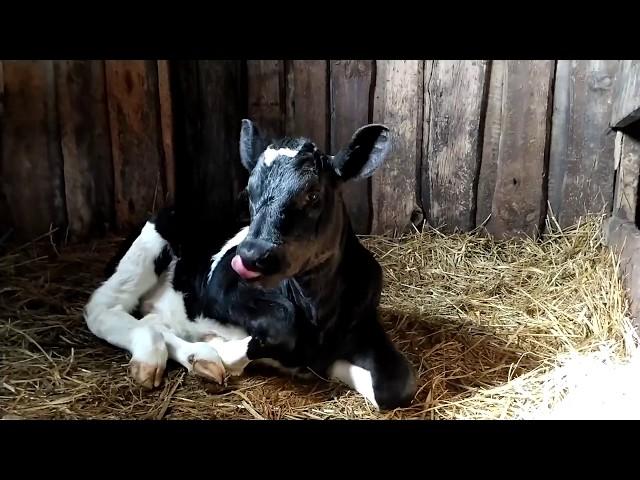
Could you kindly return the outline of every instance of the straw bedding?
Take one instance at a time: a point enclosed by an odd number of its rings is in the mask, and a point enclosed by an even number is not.
[[[625,294],[615,271],[616,259],[600,242],[600,218],[594,218],[563,232],[548,223],[546,235],[538,240],[494,241],[479,232],[446,236],[431,228],[398,238],[372,237],[362,238],[384,267],[385,282],[380,313],[387,331],[419,372],[419,389],[412,407],[377,413],[356,393],[324,380],[295,380],[268,370],[250,369],[243,377],[230,379],[224,387],[207,384],[170,362],[164,385],[153,393],[137,388],[127,376],[128,355],[90,335],[80,314],[118,240],[111,238],[81,245],[68,245],[52,255],[47,239],[5,252],[0,260],[0,415],[9,418],[88,419],[382,419],[475,419],[546,418],[577,415],[576,405],[584,402],[583,417],[594,415],[593,396],[603,392],[598,383],[608,378],[609,404],[597,411],[603,417],[621,397],[630,405],[625,414],[638,416],[638,388],[622,391],[630,372],[637,380],[638,362],[630,363],[638,343],[631,327]],[[593,404],[584,404],[588,396]]]

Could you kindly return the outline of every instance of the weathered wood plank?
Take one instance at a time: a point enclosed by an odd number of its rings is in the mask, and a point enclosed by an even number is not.
[[[169,61],[165,60],[158,60],[158,83],[159,93],[161,130],[165,165],[166,187],[166,203],[172,203],[175,198],[175,161],[173,141],[173,116]]]
[[[251,60],[247,62],[248,115],[261,129],[264,134],[270,136],[282,136],[285,132],[285,73],[283,60]]]
[[[502,122],[502,110],[504,75],[506,63],[504,60],[492,60],[490,67],[490,76],[486,110],[485,116],[481,163],[478,178],[476,205],[476,225],[480,226],[490,218],[494,193],[496,184],[500,138]]]
[[[226,237],[235,233],[242,215],[246,213],[243,209],[244,205],[238,201],[238,194],[246,186],[247,174],[240,162],[238,144],[242,119],[246,114],[246,85],[243,81],[243,61],[186,61],[172,63],[172,82],[174,86],[175,145],[176,155],[180,160],[176,165],[176,203],[181,213],[194,221],[185,226],[195,228],[194,237],[207,238],[208,234]]]
[[[553,100],[551,136],[550,141],[548,183],[547,187],[549,208],[556,220],[562,205],[562,194],[563,188],[562,184],[566,174],[569,137],[569,127],[571,123],[570,115],[571,111],[570,96],[571,84],[570,78],[571,74],[571,65],[569,61],[558,61],[556,65]]]
[[[65,197],[71,237],[78,239],[94,234],[103,234],[113,227],[114,217],[113,190],[113,171],[106,96],[104,62],[100,61],[59,61],[55,63],[58,110],[62,151],[64,163]]]
[[[640,60],[622,60],[616,76],[614,92],[614,98],[611,117],[611,127],[622,128],[636,121],[640,120]]]
[[[387,124],[391,131],[392,148],[383,166],[372,178],[372,199],[373,211],[372,232],[379,234],[404,230],[411,225],[411,219],[418,207],[417,192],[417,163],[419,158],[422,123],[423,95],[423,61],[413,60],[376,61],[376,81],[373,112],[373,122]]]
[[[371,60],[339,60],[331,62],[330,68],[331,116],[331,153],[335,154],[347,145],[356,130],[369,122],[371,111],[370,101],[372,85],[372,71],[373,65]],[[343,189],[343,196],[352,225],[357,234],[369,234],[371,226],[371,183],[370,179],[348,182]]]
[[[612,216],[604,220],[602,229],[604,244],[613,250],[619,257],[618,275],[622,280],[628,295],[632,320],[636,332],[640,334],[640,232],[633,222],[629,222],[615,216]]]
[[[52,61],[5,61],[3,66],[4,86],[4,121],[0,175],[3,190],[10,209],[11,222],[19,239],[29,239],[47,232],[51,227],[60,229],[57,234],[64,236],[66,221],[63,168],[56,111],[54,67]]]
[[[162,207],[165,196],[165,174],[163,157],[159,107],[157,62],[153,61],[110,61],[105,61],[110,126],[114,172],[114,192],[117,228],[125,230],[129,229],[143,221],[148,215]]]
[[[316,143],[324,151],[328,151],[329,141],[329,90],[328,63],[324,60],[292,60],[286,62],[286,112],[285,133],[290,136],[306,136]]]
[[[635,138],[632,136],[621,132],[617,132],[618,148],[616,148],[616,182],[613,209],[614,215],[624,220],[632,222],[636,222],[640,212],[637,211],[638,193],[638,183],[640,175],[640,137]]]
[[[495,191],[493,197],[491,218],[487,224],[487,230],[498,238],[526,235],[532,236],[537,234],[542,224],[545,212],[545,162],[546,150],[549,134],[549,119],[551,111],[550,93],[554,68],[554,61],[531,61],[508,61],[506,65],[503,90],[503,102],[500,139]]]
[[[559,224],[564,227],[577,223],[580,217],[590,213],[599,213],[610,209],[613,198],[614,175],[613,160],[615,132],[611,131],[608,126],[611,113],[613,80],[618,66],[618,60],[559,60],[555,85],[551,145],[549,159],[549,182],[548,187],[549,203]]]
[[[428,125],[428,141],[423,143],[423,164],[426,158],[428,166],[422,179],[423,184],[428,183],[428,187],[423,187],[422,192],[429,192],[428,196],[422,198],[422,204],[430,204],[428,220],[430,224],[442,228],[447,232],[472,230],[475,225],[475,182],[477,178],[480,161],[481,123],[483,116],[487,70],[487,61],[478,60],[446,61],[437,59],[434,63],[425,93],[425,102],[429,103],[430,119]]]
[[[0,249],[2,246],[2,239],[7,239],[12,227],[11,226],[12,222],[8,203],[1,180],[0,182]],[[4,89],[3,66],[2,60],[0,62],[0,181],[2,177],[2,168],[3,164],[2,160],[3,150],[3,140],[2,136],[3,126],[4,102]]]

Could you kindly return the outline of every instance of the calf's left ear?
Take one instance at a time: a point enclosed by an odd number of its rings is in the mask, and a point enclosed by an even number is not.
[[[261,154],[268,147],[268,141],[261,133],[257,125],[248,119],[243,119],[241,123],[240,142],[240,156],[241,162],[246,169],[250,172],[254,169]]]
[[[377,124],[370,124],[359,128],[353,135],[350,143],[333,157],[331,161],[333,167],[336,172],[343,181],[362,179],[369,177],[381,166],[390,149],[391,145],[389,129],[385,125]]]

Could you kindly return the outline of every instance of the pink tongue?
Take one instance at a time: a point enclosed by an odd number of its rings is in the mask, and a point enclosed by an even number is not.
[[[232,268],[244,279],[250,279],[255,278],[261,276],[261,273],[252,271],[247,269],[244,265],[240,257],[237,255],[232,259],[231,264]]]

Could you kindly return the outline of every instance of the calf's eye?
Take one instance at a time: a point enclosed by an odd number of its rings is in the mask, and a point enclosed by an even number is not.
[[[319,193],[317,192],[311,192],[307,194],[307,204],[311,205],[316,203],[318,201],[319,197]]]

